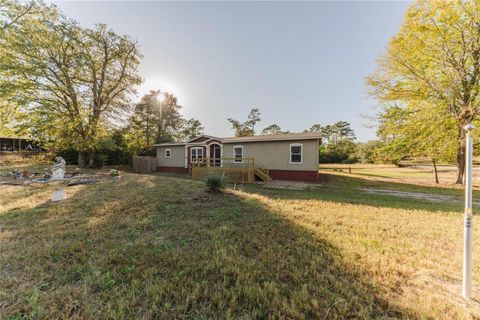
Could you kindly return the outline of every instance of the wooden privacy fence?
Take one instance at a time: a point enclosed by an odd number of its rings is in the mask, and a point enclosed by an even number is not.
[[[132,161],[132,165],[133,169],[135,172],[146,173],[153,172],[157,170],[156,157],[146,156],[133,156]]]
[[[195,179],[203,179],[210,174],[216,174],[223,177],[226,181],[244,183],[255,183],[255,176],[256,176],[265,181],[271,180],[267,169],[255,162],[255,158],[198,158],[192,160],[191,169],[191,176]]]

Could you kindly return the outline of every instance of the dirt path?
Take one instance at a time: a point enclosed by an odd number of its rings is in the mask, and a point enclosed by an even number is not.
[[[391,195],[400,197],[411,198],[421,200],[425,200],[435,202],[449,202],[453,201],[456,202],[460,202],[464,201],[463,198],[455,196],[440,194],[427,193],[419,192],[414,192],[394,190],[383,189],[369,188],[356,188],[359,190],[372,194],[380,194]],[[480,205],[480,202],[474,200],[473,204]]]

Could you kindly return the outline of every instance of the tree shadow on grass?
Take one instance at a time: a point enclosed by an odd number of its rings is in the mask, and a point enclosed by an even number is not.
[[[305,190],[278,189],[266,188],[260,185],[245,185],[244,190],[261,194],[275,199],[304,200],[311,200],[328,201],[336,203],[341,203],[398,209],[421,210],[444,212],[463,212],[463,190],[458,189],[440,188],[400,183],[368,180],[356,177],[342,176],[323,174],[323,180],[320,186],[313,186]],[[474,192],[474,200],[480,196],[480,192]],[[474,211],[480,210],[480,206],[474,204]],[[430,199],[429,196],[436,197],[440,199]],[[416,198],[415,196],[424,196],[424,198]],[[394,194],[396,190],[400,191],[399,194]],[[413,193],[410,197],[407,193]],[[390,192],[382,192],[385,190]]]
[[[441,185],[422,184],[421,182],[416,183],[397,181],[391,181],[396,178],[388,177],[385,178],[391,179],[387,181],[379,179],[368,179],[371,177],[377,177],[382,178],[382,176],[365,174],[359,174],[355,173],[349,174],[340,174],[336,173],[320,172],[320,178],[321,182],[334,185],[343,184],[355,186],[365,186],[382,187],[423,192],[435,192],[443,194],[448,194],[459,195],[463,194],[463,189],[460,185],[459,188],[452,188],[453,184],[451,186]],[[473,190],[476,192],[480,195],[480,190]]]
[[[208,196],[203,190],[203,184],[197,181],[150,175],[125,175],[120,182],[79,187],[67,200],[54,204],[43,204],[31,209],[10,211],[0,217],[2,237],[0,295],[0,314],[2,318],[77,318],[116,319],[125,318],[166,319],[180,318],[203,319],[219,318],[242,319],[286,318],[293,319],[315,318],[342,319],[349,318],[402,317],[415,318],[414,314],[387,303],[366,276],[346,265],[338,249],[326,240],[314,236],[306,230],[274,212],[260,202],[242,198],[231,193]]]

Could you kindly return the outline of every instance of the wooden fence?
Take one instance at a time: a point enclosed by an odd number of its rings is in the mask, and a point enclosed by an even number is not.
[[[132,161],[132,166],[134,171],[137,172],[144,173],[155,172],[157,169],[156,157],[148,156],[133,156]]]

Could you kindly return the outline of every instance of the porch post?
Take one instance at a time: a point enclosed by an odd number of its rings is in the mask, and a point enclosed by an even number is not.
[[[223,144],[224,143],[220,144],[220,158],[221,158],[220,162],[220,166],[223,167]]]
[[[185,156],[185,162],[184,167],[187,168],[188,168],[188,147],[189,146],[185,145],[185,154],[184,152]]]
[[[210,145],[207,145],[206,148],[206,154],[204,158],[206,158],[207,163],[207,167],[210,167]]]

